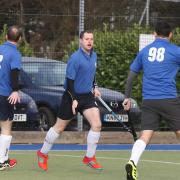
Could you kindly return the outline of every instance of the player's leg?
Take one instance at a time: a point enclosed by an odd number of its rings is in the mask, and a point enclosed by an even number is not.
[[[175,132],[176,135],[179,141],[180,141],[180,130],[179,130]]]
[[[156,130],[159,126],[159,119],[160,117],[158,113],[153,109],[154,105],[154,102],[148,101],[143,101],[142,106],[142,112],[141,125],[142,131],[140,137],[134,144],[132,150],[130,159],[126,165],[125,167],[127,175],[127,180],[137,180],[137,165],[139,160],[145,149],[147,145],[150,141],[152,136],[153,136],[154,130]]]
[[[100,137],[101,126],[100,113],[98,108],[96,107],[92,107],[94,108],[90,108],[83,111],[83,114],[88,121],[91,127],[91,128],[88,133],[87,140],[87,150],[86,155],[83,160],[83,164],[84,163],[91,167],[95,169],[97,169],[101,170],[102,168],[102,166],[98,163],[97,162],[95,156],[97,145],[98,142]]]
[[[49,130],[46,135],[43,145],[41,149],[37,151],[38,161],[38,165],[41,169],[46,170],[48,169],[48,153],[52,148],[52,147],[55,142],[59,137],[61,132],[63,132],[67,125],[68,125],[69,121],[70,120],[62,120],[58,118],[57,119],[56,123],[53,127],[52,126]]]
[[[74,116],[72,112],[72,101],[68,94],[66,93],[65,92],[62,98],[62,99],[58,116],[56,122],[54,126],[50,128],[46,135],[43,145],[41,149],[37,151],[38,161],[38,165],[41,169],[46,170],[48,169],[48,153],[51,149],[54,143],[57,139],[64,130],[70,121],[65,119],[72,119],[73,115]]]
[[[0,96],[0,108],[1,106],[0,113],[0,124],[1,128],[0,141],[0,170],[3,170],[8,167],[14,167],[17,163],[18,162],[14,159],[9,159],[8,153],[9,155],[9,150],[12,138],[11,131],[12,126],[13,112],[13,106],[8,103],[7,98],[8,97]]]
[[[153,135],[153,132],[155,131],[149,130],[146,130],[142,131],[140,138],[134,143],[131,153],[131,155],[130,159],[126,165],[127,179],[130,180],[137,180],[137,169],[136,169],[138,162],[146,147],[150,140]]]
[[[169,125],[171,128],[175,133],[179,141],[180,141],[180,99],[178,98],[173,98],[175,99],[171,99],[165,100],[166,104],[164,114],[163,112],[163,116],[168,120]]]

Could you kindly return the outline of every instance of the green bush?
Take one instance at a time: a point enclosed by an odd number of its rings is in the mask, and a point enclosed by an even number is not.
[[[137,54],[139,50],[139,34],[144,33],[149,34],[153,32],[150,28],[146,27],[142,27],[136,24],[128,29],[124,30],[114,31],[110,31],[106,25],[104,25],[104,31],[94,30],[94,48],[97,53],[98,57],[97,80],[99,86],[105,87],[118,90],[124,92],[125,83],[128,73],[130,64]],[[132,95],[140,104],[141,100],[141,82],[142,74],[140,74],[135,82],[134,80],[133,93]],[[78,37],[74,37],[76,38],[72,41],[70,43],[65,51],[64,61],[66,61],[71,53],[73,53],[78,47]],[[180,44],[180,29],[176,28],[174,31],[174,35],[173,42],[178,45]],[[180,89],[180,78],[178,75],[177,85]]]

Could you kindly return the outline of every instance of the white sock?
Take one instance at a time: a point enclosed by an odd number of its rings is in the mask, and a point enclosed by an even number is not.
[[[8,155],[11,142],[12,138],[12,136],[10,135],[5,135],[1,134],[0,137],[0,163],[4,163],[4,160],[5,162],[8,158]]]
[[[95,132],[91,130],[90,130],[87,137],[87,151],[86,156],[89,157],[93,157],[95,155],[97,144],[99,140],[100,136],[100,132]]]
[[[59,135],[53,128],[52,126],[47,133],[45,138],[44,143],[40,151],[44,154],[48,154],[48,153],[51,149],[55,141],[59,136]]]
[[[138,160],[139,162],[140,157],[144,151],[146,147],[146,144],[143,140],[139,139],[134,143],[132,150],[130,160],[133,160],[134,163],[137,167]]]

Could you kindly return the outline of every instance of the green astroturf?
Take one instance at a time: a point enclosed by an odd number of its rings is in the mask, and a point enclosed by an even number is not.
[[[18,162],[17,166],[12,169],[3,171],[0,172],[0,179],[5,180],[126,180],[124,166],[128,159],[129,159],[130,153],[129,151],[97,151],[97,159],[99,163],[103,166],[104,170],[100,171],[91,169],[83,164],[81,163],[84,153],[83,151],[53,151],[49,153],[49,168],[47,172],[43,171],[37,167],[36,151],[11,151],[10,154],[10,158],[17,158]],[[145,151],[138,165],[138,170],[139,176],[138,180],[178,180],[180,175],[180,152],[176,151]]]

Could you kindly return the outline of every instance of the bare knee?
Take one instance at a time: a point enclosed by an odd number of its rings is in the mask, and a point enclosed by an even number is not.
[[[64,120],[57,118],[57,120],[54,126],[53,127],[55,131],[59,134],[63,132],[67,126],[69,124],[70,120]]]
[[[154,131],[150,130],[143,130],[141,133],[140,138],[138,138],[142,140],[147,144],[145,145],[149,144],[150,141],[153,135]]]
[[[8,121],[1,121],[1,134],[7,135],[11,135],[11,133],[12,121],[6,120]]]
[[[175,133],[179,141],[180,141],[180,130],[178,131],[175,132]]]
[[[91,130],[96,132],[100,132],[101,130],[102,125],[101,122],[97,122],[99,123],[92,123],[91,126]]]

